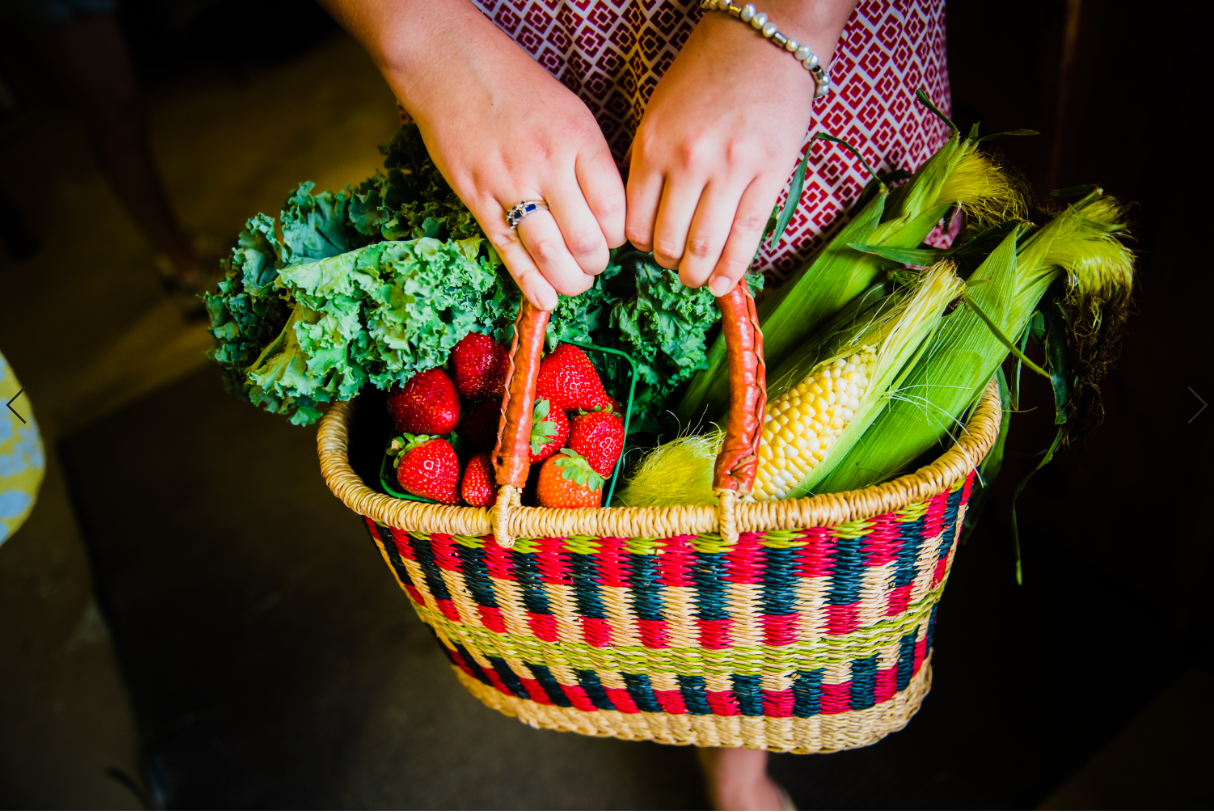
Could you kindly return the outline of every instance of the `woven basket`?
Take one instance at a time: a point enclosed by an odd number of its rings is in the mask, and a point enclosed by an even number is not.
[[[499,501],[493,508],[465,508],[400,501],[372,490],[356,475],[347,458],[351,404],[338,403],[324,416],[318,436],[322,473],[334,494],[364,518],[386,561],[422,620],[433,629],[461,682],[484,704],[538,727],[626,739],[801,753],[829,752],[865,746],[906,725],[929,690],[932,631],[977,466],[997,436],[1001,409],[995,386],[988,387],[960,440],[934,463],[906,477],[859,491],[776,502],[746,503],[736,498],[752,484],[764,394],[761,336],[750,297],[738,289],[720,300],[730,360],[731,410],[724,451],[717,467],[718,506],[568,510],[519,507],[518,493],[526,479],[525,447],[516,442],[527,437],[546,315],[524,306],[518,322],[498,448]]]

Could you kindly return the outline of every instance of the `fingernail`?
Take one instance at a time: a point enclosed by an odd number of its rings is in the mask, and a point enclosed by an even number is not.
[[[715,297],[720,297],[728,293],[732,286],[732,284],[728,277],[722,276],[716,276],[710,281],[709,286],[711,292]]]
[[[537,306],[542,310],[549,311],[555,308],[557,304],[557,295],[553,289],[549,289],[538,292],[537,296],[538,301]]]

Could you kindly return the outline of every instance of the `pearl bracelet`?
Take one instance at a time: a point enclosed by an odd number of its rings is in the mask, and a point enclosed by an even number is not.
[[[818,56],[807,45],[803,45],[779,32],[776,24],[768,19],[766,13],[758,12],[752,2],[740,7],[733,5],[731,0],[701,0],[700,8],[704,10],[718,10],[727,12],[732,16],[746,22],[779,47],[791,53],[812,75],[816,84],[814,99],[825,97],[832,89],[829,73],[821,66]]]

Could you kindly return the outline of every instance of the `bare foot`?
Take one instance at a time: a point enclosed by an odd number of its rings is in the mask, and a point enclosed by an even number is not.
[[[709,796],[714,808],[718,810],[780,810],[784,808],[784,798],[778,785],[766,773],[767,751],[750,750],[739,748],[699,748],[698,753],[701,764],[705,772]]]

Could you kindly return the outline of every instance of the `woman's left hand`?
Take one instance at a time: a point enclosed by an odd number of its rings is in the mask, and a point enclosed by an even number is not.
[[[632,146],[627,192],[626,236],[636,248],[653,252],[659,265],[679,271],[681,282],[694,288],[708,283],[713,295],[721,296],[735,285],[752,261],[778,197],[792,171],[812,120],[815,79],[791,54],[767,40],[751,26],[718,11],[707,11],[653,92]],[[794,0],[769,0],[761,5],[786,34],[796,36],[797,31],[817,31],[806,42],[827,65],[855,0],[832,0],[810,4]]]

